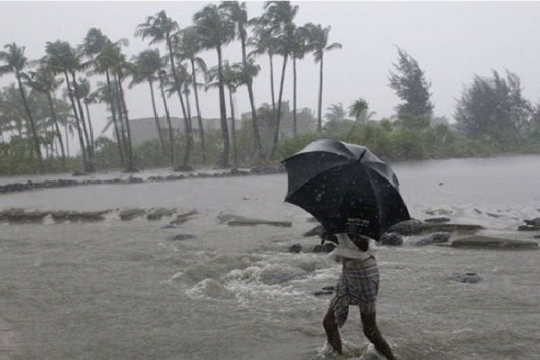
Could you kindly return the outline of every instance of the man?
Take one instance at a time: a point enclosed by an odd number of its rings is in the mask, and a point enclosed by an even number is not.
[[[379,332],[376,322],[376,300],[379,282],[379,274],[377,264],[373,252],[370,238],[356,234],[335,234],[339,245],[329,256],[341,258],[342,264],[342,273],[337,286],[335,295],[331,301],[330,306],[323,322],[328,341],[337,352],[342,356],[342,343],[338,328],[343,326],[348,316],[348,309],[350,305],[359,306],[364,335],[374,344],[377,351],[390,360],[396,360],[388,344]]]

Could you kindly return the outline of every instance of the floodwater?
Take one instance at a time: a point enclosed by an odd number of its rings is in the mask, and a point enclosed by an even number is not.
[[[47,217],[43,224],[0,224],[0,358],[17,360],[102,359],[222,359],[271,360],[378,359],[362,334],[358,313],[354,309],[342,331],[346,349],[344,357],[336,357],[325,344],[322,320],[330,297],[314,297],[313,292],[336,284],[341,265],[311,251],[318,239],[301,237],[312,226],[305,211],[283,202],[287,184],[285,174],[213,179],[195,179],[158,183],[90,186],[34,191],[0,196],[0,209],[15,207],[43,210],[113,210],[102,222],[56,224]],[[528,360],[540,357],[540,251],[500,251],[455,249],[448,247],[415,247],[408,241],[403,247],[377,249],[381,278],[377,317],[381,330],[401,360]],[[485,233],[531,238],[532,234],[518,234],[513,231],[525,219],[540,216],[540,156],[524,156],[499,158],[433,161],[395,164],[394,169],[400,179],[402,194],[414,218],[423,219],[444,214],[456,222],[480,224],[488,228]],[[195,209],[199,214],[176,229],[161,228],[173,218],[149,221],[142,217],[129,221],[120,221],[117,210],[137,207],[148,209],[158,207],[176,208],[179,214]],[[218,218],[223,213],[261,219],[293,221],[293,227],[235,227],[221,224]],[[450,280],[452,273],[474,271],[484,279],[478,284],[464,284]],[[303,253],[289,253],[290,244],[303,244]],[[197,238],[177,241],[171,236],[189,233]],[[137,176],[155,175],[149,172]]]

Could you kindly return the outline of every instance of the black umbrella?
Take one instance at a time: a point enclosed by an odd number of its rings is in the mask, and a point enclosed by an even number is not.
[[[396,223],[410,219],[407,208],[399,193],[399,184],[396,176],[389,166],[381,161],[365,147],[346,143],[331,139],[320,139],[313,142],[299,152],[283,161],[288,174],[288,191],[285,201],[297,205],[313,215],[324,227],[328,234],[347,233],[356,233],[365,235],[377,240],[390,227]]]

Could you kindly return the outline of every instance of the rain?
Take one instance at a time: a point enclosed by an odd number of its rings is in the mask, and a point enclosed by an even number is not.
[[[540,353],[540,191],[540,74],[537,69],[540,2],[254,2],[106,2],[0,2],[0,360],[147,359],[435,360],[534,360]]]

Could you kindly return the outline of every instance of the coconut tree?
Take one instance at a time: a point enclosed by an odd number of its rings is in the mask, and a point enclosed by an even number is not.
[[[369,104],[362,98],[357,99],[349,108],[349,116],[353,116],[355,118],[355,122],[347,136],[347,141],[354,132],[355,128],[358,123],[365,124],[376,112],[369,112]]]
[[[148,50],[144,50],[132,59],[133,66],[131,74],[132,80],[129,86],[131,88],[135,85],[147,82],[150,88],[151,100],[155,123],[157,132],[164,155],[167,153],[161,130],[160,132],[159,117],[157,111],[154,92],[154,82],[157,80],[158,72],[162,69],[163,65],[161,57],[158,49],[150,49]]]
[[[72,108],[73,115],[75,119],[78,137],[81,150],[84,169],[87,173],[93,171],[93,167],[90,163],[84,138],[80,115],[75,102],[75,97],[69,77],[70,73],[74,72],[78,65],[78,61],[76,57],[75,51],[68,42],[63,42],[59,40],[53,42],[47,42],[46,47],[46,55],[41,61],[52,71],[56,74],[63,74],[67,89],[68,97],[69,97]]]
[[[62,158],[62,167],[65,171],[65,150],[61,132],[60,130],[57,112],[54,105],[55,99],[52,97],[63,81],[57,79],[52,71],[46,67],[40,66],[35,72],[31,72],[29,77],[27,77],[27,83],[33,90],[43,94],[47,97],[51,117],[55,130],[56,136],[60,145],[60,147]]]
[[[170,153],[172,167],[175,168],[176,164],[175,156],[174,143],[174,135],[172,126],[171,121],[170,114],[165,93],[165,89],[166,85],[170,82],[168,78],[167,71],[163,69],[158,72],[158,76],[161,96],[163,103],[165,111],[168,128],[169,137]]]
[[[307,30],[309,41],[308,47],[313,52],[315,63],[319,63],[319,84],[318,105],[317,122],[318,120],[317,130],[320,132],[322,128],[322,108],[323,86],[323,76],[324,56],[326,52],[342,48],[342,44],[336,42],[329,44],[329,33],[331,28],[330,26],[323,28],[320,24],[316,25],[309,23],[304,26]]]
[[[95,95],[93,95],[90,83],[87,78],[79,78],[78,81],[79,96],[85,106],[86,113],[86,117],[88,121],[90,142],[89,146],[94,152],[94,133],[90,114],[89,109],[89,105],[96,103]]]
[[[248,62],[247,47],[248,37],[247,39],[248,16],[245,2],[240,3],[237,1],[225,1],[219,6],[225,10],[231,22],[235,23],[236,29],[236,35],[241,43],[243,69],[248,69],[250,63]],[[253,134],[257,151],[261,159],[265,159],[265,154],[262,145],[260,134],[253,90],[253,80],[246,71],[244,72],[242,81],[247,86],[251,109],[252,119]]]
[[[204,165],[206,163],[206,153],[205,136],[201,113],[198,93],[197,70],[202,72],[204,74],[208,70],[205,61],[200,57],[198,55],[201,50],[199,39],[199,35],[196,29],[192,26],[184,29],[178,33],[179,41],[176,41],[176,47],[175,52],[180,61],[187,60],[190,62],[191,68],[191,72],[192,84],[194,92],[196,109],[201,141],[202,157]]]
[[[292,6],[289,1],[269,1],[265,3],[265,12],[262,16],[260,22],[268,27],[273,37],[277,38],[277,53],[283,56],[283,60],[280,84],[275,122],[274,135],[271,156],[275,155],[279,138],[279,132],[283,91],[284,86],[287,63],[291,50],[294,39],[293,35],[295,26],[294,19],[298,11],[298,6]]]
[[[229,19],[224,10],[213,4],[206,6],[193,16],[195,27],[200,37],[200,44],[202,49],[216,49],[218,60],[218,80],[220,113],[220,117],[224,147],[222,156],[217,165],[219,167],[225,168],[229,167],[229,148],[230,148],[226,115],[226,110],[223,71],[223,67],[222,48],[234,39],[235,29],[235,25]]]
[[[187,140],[184,155],[183,164],[180,170],[188,170],[192,168],[189,164],[193,145],[193,139],[191,122],[188,118],[185,104],[182,95],[182,85],[178,77],[174,55],[174,44],[177,40],[177,32],[179,28],[177,23],[167,16],[166,12],[162,10],[154,16],[149,16],[144,23],[139,24],[134,36],[139,36],[143,38],[150,38],[150,44],[165,42],[168,50],[170,64],[174,82],[181,106],[184,119]]]
[[[27,63],[27,57],[24,55],[25,47],[20,47],[14,42],[3,47],[7,50],[5,51],[0,51],[0,64],[3,63],[0,67],[0,76],[10,73],[14,73],[18,84],[19,90],[32,133],[34,148],[38,160],[39,170],[42,173],[44,169],[39,139],[36,129],[36,125],[28,104],[22,81],[23,73]]]

